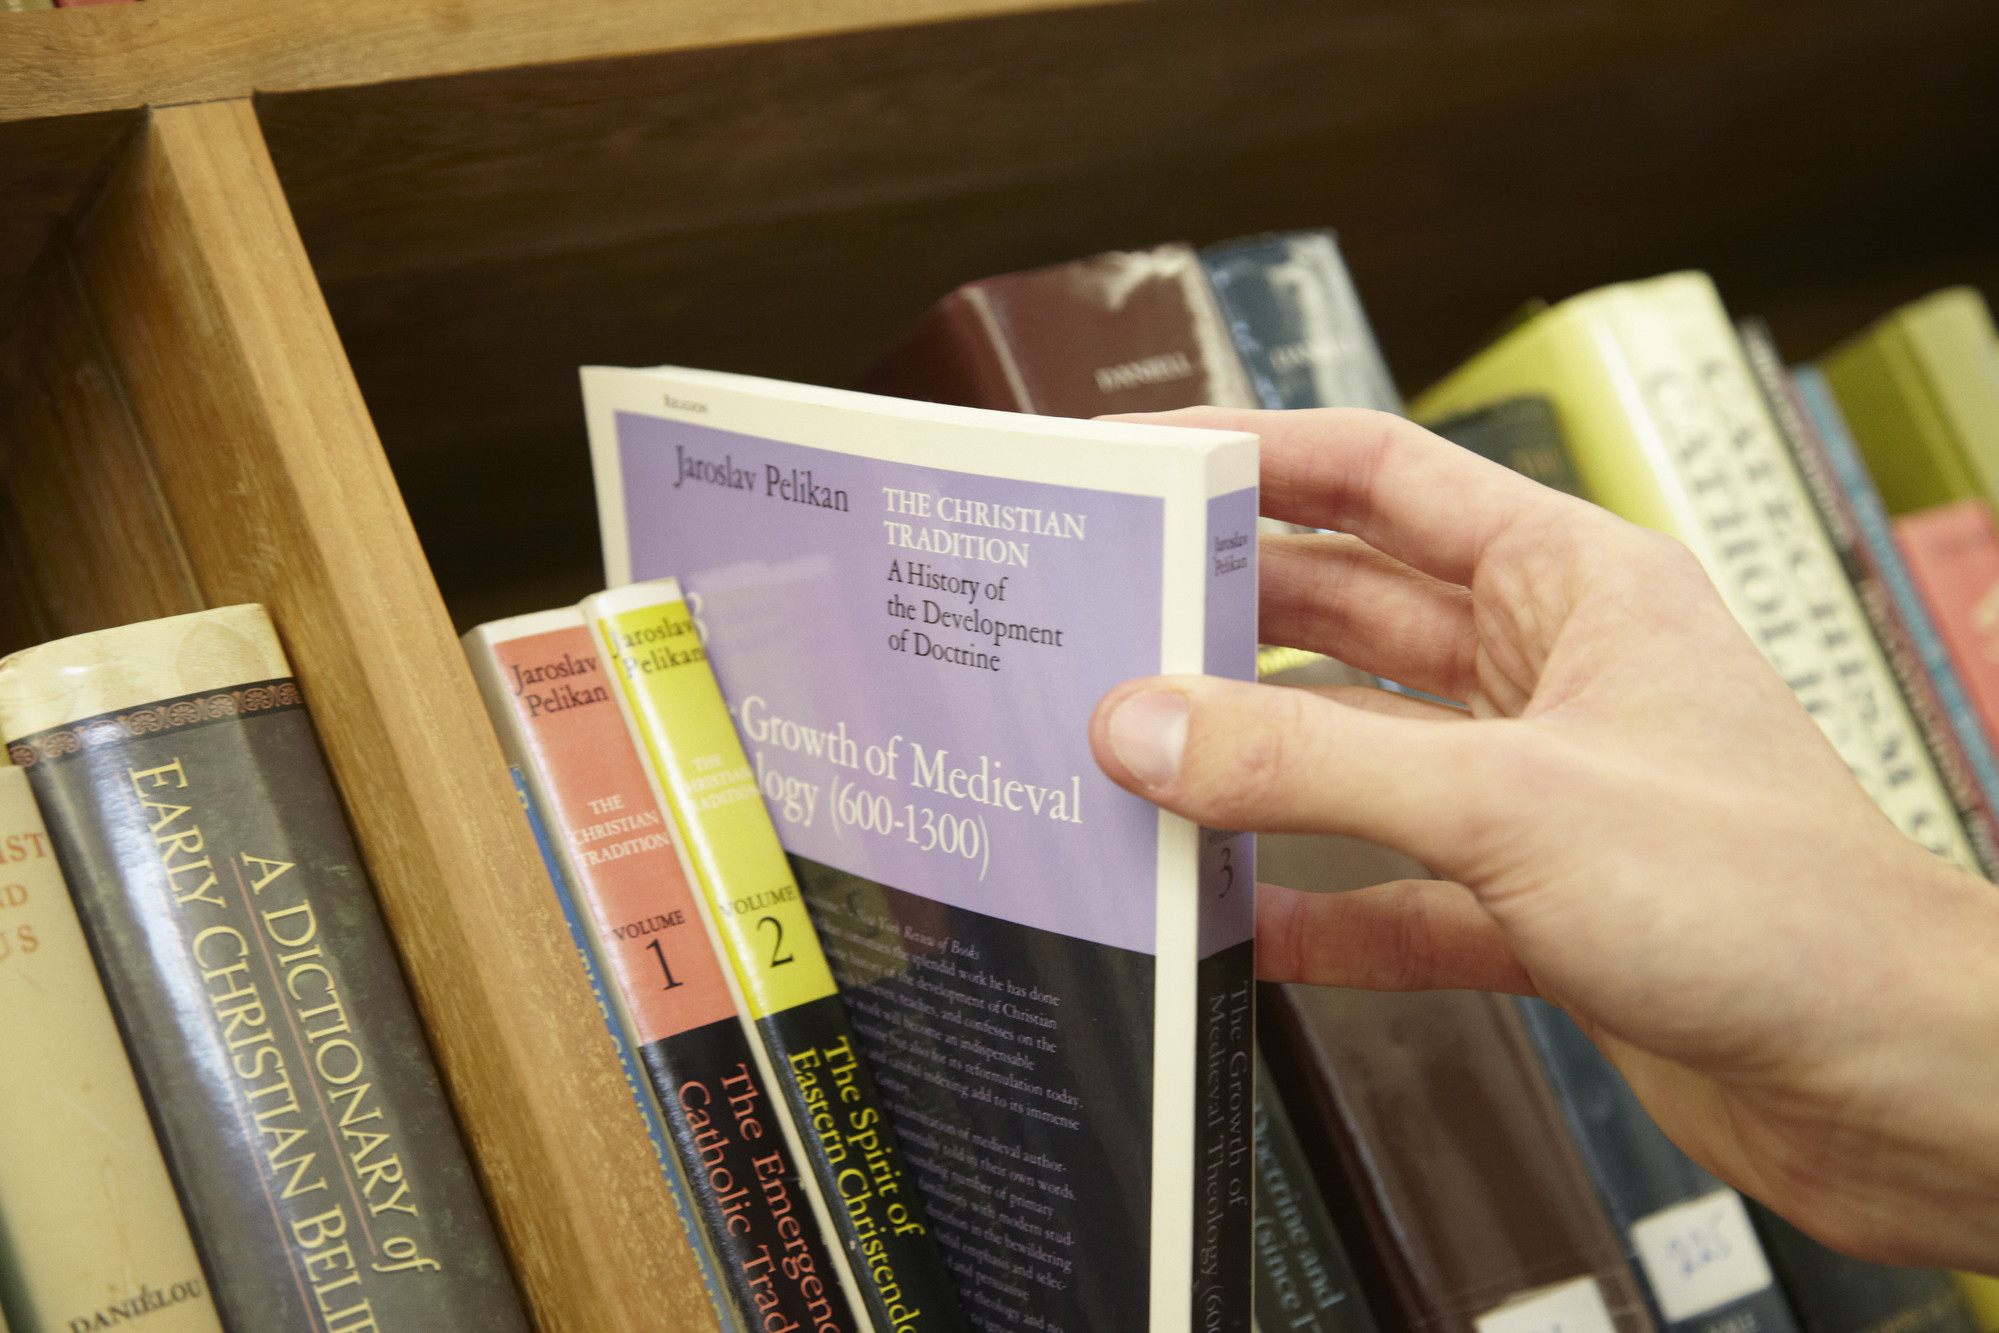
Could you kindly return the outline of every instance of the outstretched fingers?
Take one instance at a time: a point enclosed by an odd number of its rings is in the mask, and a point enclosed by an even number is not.
[[[1445,698],[1465,701],[1474,687],[1478,637],[1468,590],[1414,570],[1351,536],[1331,534],[1264,536],[1260,546],[1259,635],[1264,641],[1324,653],[1350,665]]]

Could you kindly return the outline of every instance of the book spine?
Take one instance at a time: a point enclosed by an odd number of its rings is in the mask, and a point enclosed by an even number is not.
[[[11,1326],[25,1333],[108,1326],[145,1315],[147,1329],[168,1333],[221,1333],[207,1284],[47,832],[21,769],[0,766],[0,1068],[10,1071],[0,1089],[0,1302]]]
[[[743,1329],[736,1306],[725,1296],[716,1274],[714,1256],[691,1202],[682,1172],[672,1159],[659,1107],[651,1094],[607,991],[572,890],[547,833],[546,826],[520,766],[510,763],[509,770],[521,807],[535,841],[590,988],[637,1109],[645,1123],[657,1163],[669,1190],[719,1325],[725,1331]]]
[[[1617,307],[1610,318],[1617,348],[1652,428],[1639,445],[1679,518],[1674,532],[1698,554],[1728,606],[1820,726],[1877,805],[1909,836],[1959,865],[1975,869],[1976,858],[1841,567],[1750,374],[1739,340],[1706,278],[1661,279],[1652,298]],[[1623,449],[1624,441],[1591,443],[1591,447]],[[1570,442],[1579,454],[1587,441]]]
[[[1274,409],[1357,407],[1401,413],[1403,409],[1332,233],[1317,231],[1276,235],[1202,249],[1201,261],[1262,407]]]
[[[1897,311],[1821,358],[1818,364],[1890,513],[1898,515],[1980,495],[1979,484],[1934,396],[1910,340],[1904,312]]]
[[[355,1333],[377,1327],[526,1331],[528,1326],[487,1217],[296,683],[287,676],[230,678],[214,664],[241,659],[284,666],[262,608],[237,607],[110,631],[28,650],[0,665],[0,699],[114,697],[120,681],[155,680],[168,664],[192,663],[202,689],[75,716],[24,734],[17,710],[0,717],[14,762],[27,769],[136,1067],[226,1327],[272,1333]]]
[[[1949,721],[1949,729],[1961,747],[1989,810],[1999,816],[1999,763],[1982,713],[1971,697],[1904,558],[1887,509],[1844,422],[1840,409],[1821,371],[1809,366],[1797,369],[1793,381],[1817,430],[1817,436],[1878,562],[1884,584],[1899,609]]]
[[[1203,404],[1250,408],[1259,404],[1196,254],[1188,245],[1170,244],[1143,251],[1113,252],[1034,271],[1001,275],[965,285],[945,298],[860,384],[869,391],[991,408],[1084,418],[1123,412],[1157,411]]]
[[[1328,1201],[1346,1199],[1342,1214],[1356,1218],[1368,1245],[1353,1256],[1382,1322],[1437,1333],[1523,1333],[1559,1321],[1567,1333],[1649,1333],[1653,1326],[1637,1284],[1557,1110],[1536,1070],[1528,1040],[1505,999],[1468,992],[1377,993],[1291,985],[1265,991],[1263,1046]]]
[[[1018,412],[1038,410],[1017,365],[1013,363],[1002,332],[983,295],[974,286],[947,295],[869,371],[858,387],[889,396]]]
[[[1611,1222],[1621,1235],[1656,1320],[1671,1333],[1794,1333],[1796,1325],[1773,1276],[1741,1197],[1694,1163],[1664,1135],[1616,1069],[1562,1011],[1543,1001],[1521,998],[1515,1004]]]
[[[830,1231],[845,1251],[875,1333],[923,1333],[966,1328],[915,1185],[825,957],[685,602],[670,579],[646,587],[650,602],[607,605],[601,596],[585,603],[602,659],[615,663],[614,692],[648,764],[661,804],[672,813],[681,855],[758,1035],[794,1141],[830,1205]]]
[[[1289,1115],[1258,1053],[1256,1061],[1258,1088],[1255,1104],[1255,1296],[1258,1328],[1264,1333],[1374,1333],[1379,1326],[1359,1288],[1346,1251],[1313,1178]]]
[[[1773,339],[1763,325],[1751,321],[1741,327],[1744,350],[1786,446],[1853,588],[1890,670],[1901,689],[1925,747],[1952,802],[1982,871],[1989,877],[1999,876],[1999,829],[1987,791],[1979,782],[1967,749],[1951,723],[1951,715],[1902,608],[1885,578],[1883,553],[1876,550],[1807,407],[1779,358]],[[1891,541],[1886,559],[1898,559]],[[1976,737],[1990,757],[1981,729]]]
[[[1950,656],[1976,705],[1987,741],[1999,745],[1999,599],[1993,592],[1999,585],[1999,532],[1995,532],[1991,511],[1983,500],[1967,498],[1894,519],[1895,538],[1924,602],[1934,617]]]
[[[1188,1327],[1214,1333],[1249,1333],[1252,1307],[1254,1166],[1254,891],[1256,877],[1254,836],[1233,831],[1201,828],[1197,878],[1198,922],[1195,975],[1196,1028],[1194,1132],[1193,1306]],[[1257,601],[1257,492],[1251,488],[1209,498],[1206,516],[1203,671],[1211,675],[1254,681]],[[1172,961],[1162,949],[1159,1032],[1185,1030],[1171,1021],[1168,1007],[1175,1001],[1163,971]]]
[[[600,959],[613,984],[602,993],[621,1043],[635,1045],[647,1075],[636,1090],[651,1118],[663,1118],[674,1155],[663,1164],[697,1255],[712,1251],[729,1294],[717,1302],[722,1326],[846,1333],[854,1327],[845,1271],[827,1252],[813,1207],[824,1205],[800,1178],[797,1155],[771,1121],[769,1083],[757,1066],[749,1031],[740,1017],[627,729],[605,682],[581,613],[552,612],[472,632],[466,641],[474,672],[506,753],[560,837],[550,852],[585,954]]]
[[[1551,404],[1546,398],[1531,395],[1505,399],[1487,406],[1428,423],[1428,428],[1434,433],[1540,483],[1570,495],[1584,496],[1584,490]]]
[[[1751,1213],[1764,1246],[1804,1333],[1975,1333],[1976,1321],[1949,1273],[1934,1270],[1903,1268],[1852,1259],[1815,1241],[1761,1205],[1751,1203]]]

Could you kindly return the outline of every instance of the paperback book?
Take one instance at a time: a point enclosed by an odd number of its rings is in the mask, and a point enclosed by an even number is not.
[[[1197,828],[1115,787],[1090,758],[1086,723],[1102,693],[1135,675],[1205,671],[1248,679],[1254,670],[1256,447],[1250,435],[1044,418],[898,401],[699,371],[587,369],[583,374],[610,585],[676,574],[725,697],[917,1179],[970,1321],[983,1329],[1249,1330],[1254,1175],[1251,966],[1253,855],[1248,837]],[[635,659],[675,645],[633,644]]]
[[[698,1248],[712,1252],[729,1295],[722,1317],[723,1327],[849,1333],[855,1326],[844,1281],[821,1240],[824,1203],[804,1191],[795,1153],[772,1119],[771,1094],[676,853],[671,825],[653,798],[644,769],[604,675],[582,612],[566,607],[483,625],[465,635],[466,650],[505,753],[531,793],[531,813],[554,830],[557,884],[587,938],[587,951],[611,980],[605,992],[622,1036],[637,1050],[646,1070],[645,1104],[662,1119],[676,1160],[667,1168]]]

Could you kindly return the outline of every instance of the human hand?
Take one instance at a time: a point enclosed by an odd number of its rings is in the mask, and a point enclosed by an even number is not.
[[[1709,1169],[1839,1249],[1886,1261],[1999,1270],[1999,890],[1921,849],[1875,808],[1807,713],[1735,622],[1694,557],[1679,543],[1536,484],[1392,416],[1356,410],[1269,412],[1194,409],[1127,419],[1255,432],[1261,437],[1264,514],[1340,533],[1262,539],[1261,638],[1309,649],[1468,707],[1464,712],[1373,689],[1304,690],[1188,676],[1131,681],[1104,696],[1092,720],[1092,747],[1105,773],[1132,791],[1210,827],[1357,835],[1410,854],[1442,877],[1319,896],[1259,885],[1257,967],[1265,979],[1385,989],[1479,988],[1541,995],[1565,1008],[1623,1073],[1669,1136]]]

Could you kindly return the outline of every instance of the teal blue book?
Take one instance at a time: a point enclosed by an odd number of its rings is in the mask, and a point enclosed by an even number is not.
[[[1878,578],[1889,591],[1906,626],[1910,640],[1928,674],[1987,809],[1999,812],[1999,764],[1980,718],[1894,539],[1892,520],[1823,373],[1813,365],[1793,369],[1794,382],[1836,477],[1850,502],[1855,522],[1871,553]]]
[[[1273,408],[1361,407],[1401,413],[1402,406],[1332,231],[1314,230],[1261,235],[1208,247],[1200,252],[1201,261],[1262,407]]]
[[[1622,1240],[1661,1333],[1796,1333],[1797,1322],[1777,1283],[1743,1198],[1688,1158],[1655,1123],[1621,1075],[1565,1013],[1542,1000],[1519,999],[1518,1009],[1609,1219]]]

